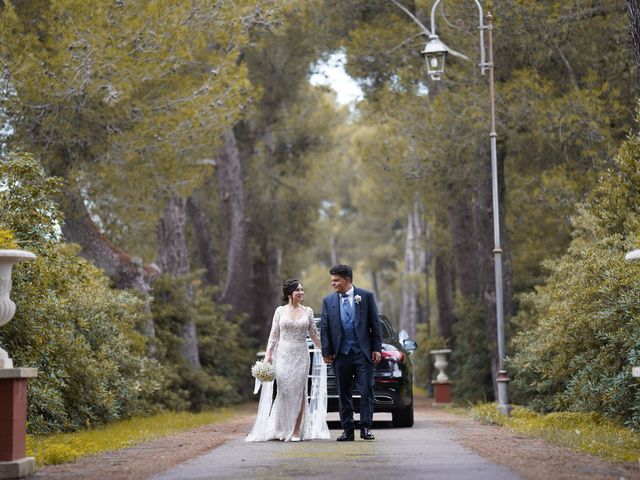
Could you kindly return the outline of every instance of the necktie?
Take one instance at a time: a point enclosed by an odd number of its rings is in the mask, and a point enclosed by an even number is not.
[[[348,295],[345,292],[341,294],[343,306],[343,310],[347,318],[351,318],[351,312]]]

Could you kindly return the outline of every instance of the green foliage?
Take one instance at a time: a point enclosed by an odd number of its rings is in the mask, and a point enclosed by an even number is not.
[[[570,2],[538,2],[530,0],[518,0],[501,4],[495,12],[495,42],[498,136],[507,155],[505,161],[507,233],[513,261],[514,291],[523,292],[544,281],[543,259],[561,255],[570,243],[571,216],[575,214],[575,203],[583,201],[595,185],[599,172],[611,165],[612,156],[632,125],[636,89],[629,87],[629,81],[636,85],[634,66],[628,60],[631,50],[627,11],[614,0],[599,1],[596,6],[589,0]],[[598,64],[590,61],[597,54]]]
[[[504,87],[503,94],[507,108],[504,115],[509,127],[505,148],[510,152],[506,169],[509,183],[507,202],[508,232],[513,254],[514,280],[518,290],[530,289],[541,281],[543,274],[541,263],[543,259],[561,255],[570,241],[570,216],[574,214],[576,203],[582,201],[595,184],[599,172],[610,165],[612,152],[624,137],[630,108],[620,91],[591,74],[584,79],[585,88],[565,91],[559,86],[532,69],[513,72],[513,80]]]
[[[0,98],[16,129],[14,142],[34,152],[48,168],[82,191],[113,241],[148,260],[154,254],[153,230],[164,196],[212,190],[210,158],[218,146],[219,133],[242,120],[248,131],[241,144],[252,263],[267,262],[267,251],[291,273],[303,267],[314,280],[317,300],[326,287],[326,269],[310,265],[315,258],[328,265],[336,256],[355,265],[360,285],[370,281],[366,271],[375,272],[388,311],[398,310],[392,299],[398,298],[402,225],[416,197],[425,200],[428,218],[439,219],[432,235],[449,244],[447,210],[464,191],[476,204],[487,173],[487,104],[485,79],[477,71],[475,24],[440,22],[439,34],[449,45],[474,57],[472,62],[449,61],[445,81],[426,90],[416,26],[391,3],[368,0],[289,2],[271,0],[156,2],[111,2],[96,4],[73,0],[4,2],[0,15],[0,59],[17,94]],[[570,239],[570,215],[595,183],[597,172],[611,164],[610,151],[630,125],[635,70],[630,68],[626,14],[617,1],[602,0],[595,15],[591,1],[555,2],[516,0],[500,5],[495,30],[499,154],[505,168],[507,231],[513,253],[515,290],[530,289],[544,278],[540,260],[563,253]],[[246,348],[235,326],[226,322],[209,294],[196,288],[192,299],[188,280],[160,279],[153,305],[158,334],[156,351],[168,375],[149,375],[158,385],[144,385],[142,398],[175,408],[198,408],[232,399],[243,380]],[[523,395],[546,397],[541,408],[566,404],[565,389],[582,408],[602,402],[616,415],[633,401],[626,375],[600,377],[605,362],[637,362],[638,348],[627,350],[627,359],[615,359],[611,348],[590,371],[587,332],[620,349],[629,347],[617,330],[607,341],[611,325],[636,307],[627,265],[619,265],[603,288],[613,290],[616,279],[624,278],[622,293],[588,292],[594,307],[566,298],[562,283],[574,273],[569,258],[546,287],[524,301],[519,326],[530,330],[556,303],[560,335],[570,319],[582,316],[602,321],[604,327],[583,324],[576,347],[540,335],[539,345],[550,345],[548,352],[533,352],[538,337],[527,343],[534,371],[543,355],[555,361],[554,348],[567,348],[577,355],[561,355],[559,372],[532,373]],[[86,329],[83,311],[68,307],[81,326],[67,327],[71,315],[56,303],[80,296],[80,287],[64,274],[71,270],[82,279],[93,278],[86,264],[76,265],[70,250],[54,246],[61,219],[50,199],[59,185],[27,161],[23,172],[0,203],[0,228],[14,229],[18,244],[39,252],[40,260],[54,261],[58,272],[41,267],[53,306],[71,337],[58,340],[70,357],[96,348],[87,338],[104,336]],[[622,219],[616,211],[633,211],[637,190],[611,181],[595,207],[577,219],[575,249],[586,265],[575,274],[590,287],[601,283],[592,265],[603,268],[637,242],[635,218]],[[481,307],[458,304],[453,383],[461,398],[488,398],[490,385],[486,331]],[[366,98],[357,117],[335,112],[330,96],[301,88],[315,54],[343,47],[350,73],[365,81]],[[119,298],[121,310],[111,311],[114,295],[102,281],[91,280],[87,299],[96,296],[104,314],[86,307],[92,316],[120,318],[118,331],[126,331],[146,315],[134,297]],[[198,326],[203,371],[195,371],[182,363],[180,328],[194,319]],[[51,374],[41,400],[65,421],[69,372]],[[225,227],[212,212],[219,209],[215,192],[205,207],[216,223],[217,257],[225,258]],[[448,0],[446,17],[476,20],[473,2]],[[141,361],[142,340],[126,333],[133,357]],[[482,224],[487,217],[477,212],[471,223]],[[409,5],[423,15],[424,2]],[[131,358],[133,372],[144,367]],[[17,267],[26,273],[38,265]],[[74,395],[84,394],[74,383]]]
[[[640,448],[640,434],[607,419],[595,413],[559,412],[546,415],[540,415],[526,408],[514,406],[510,418],[498,413],[496,402],[473,405],[469,412],[472,417],[484,423],[505,426],[521,434],[541,438],[550,443],[606,458],[610,460],[633,462],[637,461]]]
[[[130,293],[111,289],[107,277],[90,263],[78,257],[75,247],[55,242],[60,214],[50,199],[59,183],[56,179],[47,178],[38,164],[26,155],[15,155],[0,166],[8,188],[0,192],[0,229],[15,231],[22,244],[37,254],[36,261],[19,264],[14,268],[12,298],[17,306],[15,318],[0,331],[0,342],[11,354],[16,365],[39,368],[39,376],[29,382],[29,431],[36,433],[72,430],[152,410],[151,396],[162,380],[162,372],[158,365],[145,356],[145,339],[136,332],[136,327],[146,319],[144,304]]]
[[[38,460],[39,458],[38,464],[43,465],[53,465],[66,463],[74,460],[82,456],[80,452],[66,444],[58,444],[51,446],[41,453],[39,451]]]
[[[469,411],[471,417],[487,425],[495,425],[504,426],[509,425],[513,419],[531,419],[537,416],[535,412],[517,405],[512,405],[512,410],[509,417],[506,416],[498,411],[498,406],[496,402],[479,402],[472,405]]]
[[[168,275],[163,275],[154,282],[152,310],[156,331],[156,355],[166,367],[167,377],[157,398],[158,402],[173,410],[200,410],[237,401],[240,388],[248,378],[249,367],[254,355],[253,349],[247,349],[238,323],[231,323],[225,319],[225,309],[216,304],[211,300],[213,292],[209,289],[195,288],[192,283],[199,272],[179,279]],[[202,369],[195,369],[190,366],[182,353],[183,343],[182,329],[193,319],[196,323],[199,353]],[[195,297],[191,302],[192,290]]]
[[[17,249],[18,245],[15,239],[15,236],[12,230],[0,229],[0,249]]]
[[[265,262],[265,245],[283,252],[283,264],[295,275],[298,260],[296,254],[304,255],[302,266],[308,265],[308,246],[313,243],[315,231],[311,224],[318,218],[318,207],[322,191],[311,188],[301,178],[300,172],[309,172],[313,167],[313,162],[327,150],[327,138],[335,134],[336,124],[342,126],[343,115],[335,110],[332,99],[315,89],[298,87],[306,96],[304,101],[281,105],[276,110],[262,111],[261,115],[272,117],[272,123],[268,128],[264,140],[257,144],[256,153],[248,167],[250,174],[245,182],[246,194],[252,220],[250,224],[251,250],[254,261]],[[276,143],[269,147],[269,141]]]
[[[63,182],[58,178],[46,176],[41,166],[30,154],[19,152],[10,152],[5,162],[0,162],[0,177],[5,185],[4,189],[0,191],[0,225],[10,227],[18,244],[26,248],[37,248],[57,238],[59,234],[59,227],[62,217],[57,206],[52,200],[59,191]]]
[[[152,395],[160,386],[162,372],[158,365],[146,357],[145,339],[136,332],[136,328],[145,318],[144,304],[134,296],[125,292],[111,290],[107,277],[90,263],[77,257],[76,250],[62,244],[51,244],[41,248],[35,261],[15,267],[12,296],[17,306],[16,317],[1,331],[0,338],[17,365],[39,368],[39,375],[29,383],[29,431],[36,433],[73,430],[153,410]]]
[[[612,155],[632,123],[631,107],[637,93],[634,70],[628,59],[630,51],[627,14],[617,1],[599,1],[595,15],[592,1],[556,2],[517,0],[502,3],[494,13],[495,79],[499,173],[506,186],[501,212],[506,216],[506,275],[513,264],[513,291],[523,292],[544,281],[543,259],[563,254],[570,242],[571,218],[576,212],[576,202],[583,201],[595,184],[600,172],[611,165]],[[360,151],[371,171],[381,170],[379,183],[395,194],[393,207],[397,212],[407,208],[406,194],[415,188],[427,199],[428,216],[439,220],[435,235],[449,228],[446,208],[454,205],[464,191],[475,215],[470,225],[489,225],[487,209],[481,194],[488,184],[488,145],[487,84],[476,68],[478,53],[474,2],[455,0],[441,3],[443,15],[437,17],[439,36],[447,45],[472,57],[472,63],[450,56],[443,82],[428,82],[429,94],[425,95],[424,81],[413,64],[424,43],[412,41],[409,32],[418,32],[409,17],[389,15],[386,7],[363,0],[354,0],[337,9],[351,35],[343,41],[351,73],[368,82],[367,99],[360,106],[361,118],[373,137]],[[468,306],[460,305],[460,296],[456,298],[459,322],[454,347],[455,390],[467,399],[490,398],[489,355],[484,346],[493,327],[483,322],[484,311],[471,312]],[[425,3],[408,3],[419,16],[425,12]],[[489,275],[481,276],[477,291],[482,292]],[[376,221],[389,209],[382,205],[376,210]],[[489,230],[481,227],[472,235],[489,236]],[[484,297],[486,311],[491,302]],[[444,18],[464,20],[454,23]],[[597,56],[598,64],[588,61]],[[355,12],[347,16],[347,7]]]
[[[620,150],[615,166],[601,175],[597,187],[574,219],[573,239],[567,253],[555,261],[546,261],[545,266],[550,272],[547,282],[523,298],[523,309],[515,319],[523,330],[513,342],[517,353],[510,362],[515,371],[514,380],[515,399],[541,410],[565,410],[599,413],[636,429],[640,429],[640,385],[631,375],[631,365],[637,363],[640,349],[640,271],[636,265],[624,261],[625,252],[637,246],[640,226],[640,139],[637,134],[629,138]]]
[[[420,387],[428,387],[431,380],[435,379],[436,369],[432,367],[433,363],[433,357],[430,353],[431,350],[443,349],[448,348],[446,339],[439,336],[430,334],[429,329],[429,325],[425,324],[418,324],[417,331],[416,340],[418,344],[418,349],[413,353],[414,376],[414,383]]]
[[[506,241],[513,259],[514,291],[529,290],[544,279],[540,263],[546,257],[562,254],[570,241],[570,217],[595,183],[597,172],[610,165],[611,155],[631,125],[636,72],[628,60],[631,51],[626,11],[614,0],[601,0],[595,8],[592,1],[556,2],[518,0],[501,3],[494,13],[495,75],[499,173],[506,186],[502,211],[506,218]],[[468,63],[450,55],[442,82],[426,82],[424,70],[418,68],[424,40],[415,36],[419,29],[390,2],[383,3],[360,0],[341,2],[325,1],[340,18],[335,22],[350,33],[341,43],[347,53],[349,72],[367,82],[365,101],[360,104],[361,122],[373,132],[374,141],[361,150],[370,170],[382,169],[380,184],[388,188],[400,182],[393,204],[398,211],[406,207],[404,195],[414,184],[428,200],[429,216],[446,219],[446,206],[455,203],[460,192],[467,192],[474,203],[480,202],[476,193],[486,177],[488,152],[481,147],[488,144],[487,84],[476,67],[478,59],[477,10],[472,1],[454,0],[441,4],[443,15],[437,17],[439,36],[447,45],[473,58]],[[422,19],[429,10],[425,2],[410,2],[406,5]],[[449,228],[444,221],[435,229]],[[589,60],[598,57],[597,65]]]
[[[489,343],[485,332],[483,307],[479,304],[471,304],[466,302],[460,307],[456,307],[456,315],[458,319],[453,329],[456,338],[452,354],[452,386],[454,398],[463,401],[486,401],[493,398],[493,392],[489,356]]]
[[[146,417],[138,417],[127,420],[114,422],[105,426],[73,433],[67,433],[42,436],[27,436],[27,456],[34,456],[37,466],[61,464],[83,457],[109,451],[127,448],[139,443],[178,432],[195,428],[206,424],[222,422],[233,414],[233,410],[225,408],[198,413],[180,412],[164,412]]]
[[[91,200],[92,213],[99,214],[105,231],[115,242],[134,254],[146,258],[153,256],[153,241],[138,241],[154,235],[153,226],[168,195],[188,196],[211,171],[210,157],[220,143],[220,133],[233,126],[256,97],[249,81],[246,63],[239,60],[242,47],[250,42],[249,35],[255,26],[274,27],[287,3],[268,0],[242,0],[231,2],[211,2],[207,0],[123,2],[90,3],[82,1],[52,0],[42,2],[28,1],[5,1],[0,12],[0,62],[15,94],[0,96],[1,109],[7,112],[15,132],[9,139],[12,144],[34,153],[50,173],[63,177],[71,190],[80,191]]]

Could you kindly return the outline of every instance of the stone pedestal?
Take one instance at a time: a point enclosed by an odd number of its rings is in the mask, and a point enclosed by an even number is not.
[[[450,405],[452,402],[452,398],[451,381],[438,381],[436,380],[432,382],[434,389],[434,400],[433,405],[436,406]]]
[[[27,382],[27,378],[37,377],[37,368],[5,368],[0,370],[0,479],[19,478],[32,474],[35,470],[35,460],[31,457],[26,457]]]

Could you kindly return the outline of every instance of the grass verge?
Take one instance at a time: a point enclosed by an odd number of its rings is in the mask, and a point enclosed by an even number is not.
[[[514,406],[510,417],[506,417],[497,412],[497,403],[483,403],[471,407],[470,414],[475,419],[485,423],[505,426],[521,434],[540,438],[550,443],[584,452],[610,460],[629,462],[637,462],[640,456],[640,434],[611,421],[595,413],[561,412],[542,415],[522,407]]]
[[[27,456],[34,456],[37,466],[60,464],[72,461],[82,457],[108,451],[126,448],[139,443],[208,424],[221,422],[231,417],[236,409],[228,408],[221,408],[211,411],[198,413],[180,412],[165,412],[147,417],[139,417],[112,423],[102,427],[84,431],[43,436],[27,436]]]

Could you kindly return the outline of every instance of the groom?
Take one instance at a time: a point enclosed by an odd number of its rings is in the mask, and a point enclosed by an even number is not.
[[[352,382],[354,377],[361,396],[360,403],[360,438],[367,440],[375,440],[371,428],[374,400],[373,386],[374,382],[374,366],[381,360],[381,333],[377,307],[373,293],[354,287],[352,269],[347,265],[336,265],[330,269],[331,282],[334,292],[323,299],[321,326],[322,353],[325,363],[333,364],[339,396],[339,411],[343,432],[336,441],[354,441],[354,428],[352,392]]]

